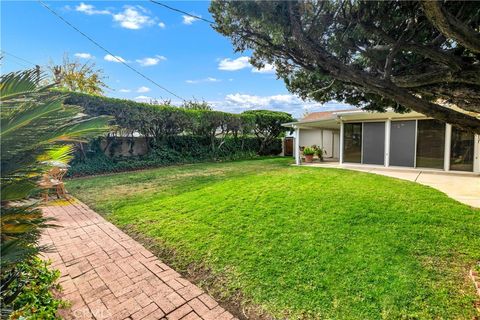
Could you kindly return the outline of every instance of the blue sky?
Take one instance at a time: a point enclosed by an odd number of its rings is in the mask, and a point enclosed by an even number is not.
[[[332,102],[322,106],[318,103],[302,101],[288,92],[282,80],[277,79],[273,69],[269,66],[263,70],[255,70],[248,62],[249,52],[235,53],[229,39],[215,32],[208,23],[187,17],[147,1],[131,1],[127,2],[89,1],[82,2],[70,1],[45,1],[49,6],[74,25],[97,41],[117,56],[157,82],[185,99],[194,98],[210,102],[216,109],[237,113],[249,109],[269,109],[289,112],[298,118],[308,111],[319,111],[346,108],[343,104]],[[136,74],[98,48],[35,1],[2,1],[1,14],[1,47],[3,51],[2,74],[32,65],[11,55],[15,55],[28,61],[43,66],[53,63],[60,63],[64,54],[82,61],[93,61],[107,76],[106,82],[111,89],[106,91],[107,96],[143,101],[153,99],[170,99],[177,105],[180,101]],[[168,1],[168,5],[211,20],[208,10],[209,1]]]

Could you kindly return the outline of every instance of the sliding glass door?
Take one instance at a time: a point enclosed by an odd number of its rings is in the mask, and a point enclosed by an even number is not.
[[[390,146],[390,165],[395,166],[414,167],[415,163],[415,157],[416,125],[416,120],[408,120],[404,121],[391,121]]]
[[[450,170],[467,171],[473,171],[474,135],[473,133],[470,133],[454,127],[452,128],[451,143],[450,166]]]
[[[385,122],[364,122],[363,127],[363,154],[362,163],[367,164],[372,164],[383,165],[385,157]]]
[[[343,161],[353,163],[361,163],[362,141],[362,123],[344,123],[344,140]]]
[[[417,126],[417,136],[416,167],[425,168],[434,168],[443,169],[444,167],[445,130],[445,124],[436,120],[419,120]]]

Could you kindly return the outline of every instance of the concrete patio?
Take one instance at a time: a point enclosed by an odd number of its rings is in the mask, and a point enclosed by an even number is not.
[[[473,207],[480,208],[480,173],[452,172],[448,172],[436,170],[422,169],[395,168],[389,167],[364,165],[360,166],[351,164],[342,164],[332,161],[330,162],[306,163],[302,163],[302,166],[345,169],[365,172],[377,174],[415,182],[435,188],[443,192],[455,200]]]

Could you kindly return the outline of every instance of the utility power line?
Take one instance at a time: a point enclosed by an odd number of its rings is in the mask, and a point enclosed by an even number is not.
[[[196,15],[191,14],[182,10],[178,9],[175,8],[160,2],[154,0],[150,0],[150,2],[151,2],[166,8],[170,10],[178,12],[194,18],[200,20],[201,20],[210,24],[215,24],[215,22],[201,17]]]
[[[37,64],[34,63],[18,56],[8,52],[2,49],[1,51],[5,54],[15,58],[26,63],[36,66]]]
[[[103,46],[95,40],[83,32],[64,18],[52,9],[41,0],[37,0],[40,4],[61,20],[66,24],[86,38],[96,46],[105,52],[110,55],[116,60],[140,76],[153,84],[159,88],[165,91],[173,96],[182,100],[182,101],[186,101],[186,100],[165,87],[161,85],[149,77],[145,75],[127,63],[123,60],[119,58],[109,50]]]
[[[22,63],[13,59],[8,58],[10,57],[3,56],[4,59],[5,57],[7,62],[8,61],[20,67],[25,69],[29,69],[30,67],[24,63]]]

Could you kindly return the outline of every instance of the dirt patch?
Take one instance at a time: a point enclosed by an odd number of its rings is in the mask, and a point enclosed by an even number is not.
[[[472,280],[478,296],[478,298],[475,302],[474,305],[480,313],[480,261],[478,261],[476,266],[475,266],[471,269],[469,274],[471,279]]]

